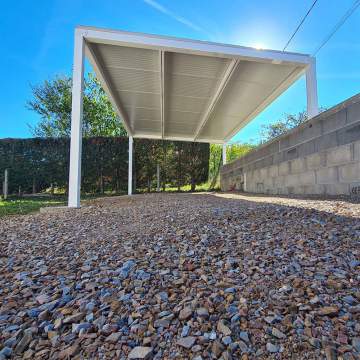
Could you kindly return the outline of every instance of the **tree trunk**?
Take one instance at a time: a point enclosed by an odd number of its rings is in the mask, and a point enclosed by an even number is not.
[[[100,170],[100,193],[103,194],[104,194],[104,182],[102,168]]]
[[[214,188],[219,174],[222,161],[222,156],[220,156],[220,160],[218,164],[218,166],[215,173],[211,183],[210,186],[210,190],[213,190]]]
[[[196,189],[196,183],[195,178],[196,177],[192,176],[191,181],[191,192],[194,192]]]
[[[32,193],[35,194],[36,194],[36,181],[34,176],[33,180],[32,189]]]

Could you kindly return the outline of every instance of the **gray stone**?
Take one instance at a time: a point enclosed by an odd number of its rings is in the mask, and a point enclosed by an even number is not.
[[[240,340],[240,341],[237,342],[239,347],[241,351],[241,353],[248,353],[249,349],[246,343],[245,342]]]
[[[224,320],[220,320],[217,325],[217,330],[222,333],[222,334],[226,336],[231,335],[231,331],[229,327],[225,325]]]
[[[185,320],[189,319],[192,315],[192,309],[188,307],[187,307],[183,309],[182,309],[179,314],[179,320]]]
[[[287,338],[286,337],[286,335],[276,328],[274,326],[272,329],[272,335],[279,339]]]
[[[360,337],[356,337],[352,339],[352,345],[357,352],[360,352]]]
[[[7,358],[11,356],[12,354],[12,349],[8,347],[4,347],[0,352],[0,359],[3,358]]]
[[[227,346],[228,345],[232,342],[232,340],[230,336],[224,336],[222,339],[223,344]]]
[[[67,317],[63,320],[63,324],[69,324],[76,323],[82,319],[83,319],[84,315],[83,313],[77,313]]]
[[[208,309],[204,307],[197,309],[196,312],[198,316],[203,318],[207,318],[209,315]]]
[[[181,332],[181,337],[185,337],[189,335],[190,330],[190,326],[186,325],[184,325]]]
[[[195,337],[191,336],[189,336],[187,337],[181,338],[177,340],[177,343],[178,345],[187,349],[190,349],[194,344],[196,340]]]
[[[108,336],[105,340],[107,342],[114,343],[118,342],[118,341],[120,338],[122,334],[119,332],[115,332],[117,333],[113,333]]]
[[[266,345],[266,347],[267,351],[271,353],[275,353],[279,352],[280,348],[279,346],[274,344],[270,342],[269,341]]]
[[[138,346],[134,348],[133,348],[129,354],[128,357],[128,359],[149,359],[153,350],[153,348],[152,347],[148,347]]]
[[[250,341],[248,333],[249,332],[241,331],[239,335],[241,340],[242,340],[248,344],[249,342],[250,344]]]
[[[31,329],[26,329],[25,331],[24,329],[24,334],[23,336],[17,345],[15,349],[15,353],[19,354],[23,353],[30,343],[33,337],[33,335]]]

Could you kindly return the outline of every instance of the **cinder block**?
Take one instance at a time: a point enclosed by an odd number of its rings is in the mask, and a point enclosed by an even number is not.
[[[338,168],[336,167],[323,167],[316,171],[316,180],[317,184],[328,184],[337,183],[338,181]]]
[[[297,158],[299,159],[295,159],[290,162],[290,170],[292,174],[295,174],[306,171],[306,163],[305,158]]]
[[[273,155],[273,162],[274,166],[276,164],[278,164],[284,161],[284,157],[283,154],[284,156],[283,152],[280,152]]]
[[[303,143],[297,147],[298,156],[300,157],[304,157],[314,153],[316,152],[316,147],[315,145],[316,139]]]
[[[338,144],[341,145],[347,144],[360,140],[360,122],[357,122],[353,124],[344,128],[338,130],[337,132]]]
[[[313,171],[309,171],[298,174],[296,174],[297,179],[298,178],[301,185],[311,185],[316,183],[316,179],[315,172]]]
[[[309,155],[306,157],[307,167],[308,170],[311,170],[320,168],[320,167],[325,165],[326,160],[325,157],[325,153],[316,153]]]
[[[260,176],[259,176],[261,180],[265,180],[267,177],[267,168],[262,168],[258,170],[260,171],[259,172]]]
[[[356,102],[358,103],[351,104],[347,109],[347,123],[352,123],[358,121],[360,121],[360,102]]]
[[[274,187],[280,188],[285,186],[285,176],[277,176],[273,178],[273,181]]]
[[[280,142],[280,149],[283,150],[289,147],[292,147],[309,139],[312,139],[321,136],[322,127],[320,121],[316,120],[308,122],[302,125],[293,132],[284,138]]]
[[[321,195],[325,194],[325,185],[322,185],[316,184],[314,185],[307,185],[303,186],[303,194],[306,195]]]
[[[287,186],[286,189],[288,195],[291,195],[296,194],[295,191],[294,187],[292,186]]]
[[[292,160],[298,157],[298,154],[297,147],[292,147],[294,148],[283,151],[283,159],[286,160]]]
[[[354,143],[353,147],[354,151],[354,160],[357,161],[355,160],[360,160],[360,141],[358,141]]]
[[[274,182],[273,178],[269,177],[266,177],[263,182],[264,184],[265,189],[273,188],[274,186]]]
[[[277,165],[273,165],[267,168],[268,170],[268,177],[274,177],[278,176],[278,167]]]
[[[336,132],[332,132],[334,133],[331,133],[323,135],[315,140],[315,150],[316,152],[329,149],[334,147],[338,146],[338,141],[337,137]]]
[[[294,186],[311,185],[315,184],[315,172],[313,171],[302,172],[304,173],[287,175],[285,178],[285,185],[288,186]]]
[[[328,195],[348,195],[350,194],[350,190],[349,184],[338,183],[336,184],[326,184],[325,187],[325,193]]]
[[[356,162],[344,165],[343,165],[339,167],[339,181],[341,182],[348,183],[360,181],[360,162]]]
[[[285,161],[287,162],[283,162],[278,165],[278,171],[279,175],[288,175],[290,172],[290,167],[289,162]]]
[[[350,145],[347,145],[338,147],[335,148],[327,151],[326,154],[326,164],[327,166],[344,164],[350,162],[351,160],[351,149]]]
[[[346,109],[344,109],[337,112],[322,119],[322,125],[323,133],[328,133],[340,128],[346,125],[346,121],[347,117],[346,113]]]

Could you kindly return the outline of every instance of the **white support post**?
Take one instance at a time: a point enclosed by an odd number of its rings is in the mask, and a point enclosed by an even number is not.
[[[309,119],[317,115],[318,115],[319,111],[318,104],[317,83],[316,70],[316,62],[315,58],[312,58],[312,60],[306,71],[306,80],[307,102],[307,111],[308,117]]]
[[[128,195],[132,195],[132,180],[133,162],[133,137],[131,136],[129,136],[129,148],[128,157],[129,155],[128,162]]]
[[[3,194],[4,200],[7,200],[8,194],[8,169],[5,169],[4,176],[3,190]]]
[[[157,163],[157,192],[160,192],[160,165],[161,164]]]
[[[81,171],[82,139],[82,128],[83,106],[84,69],[84,40],[82,31],[75,29],[74,52],[73,76],[72,95],[72,104],[71,127],[70,158],[69,184],[68,207],[79,208],[80,206]]]
[[[226,159],[227,161],[226,156],[226,150],[227,146],[225,142],[222,146],[222,155],[223,165],[227,164],[226,163]]]

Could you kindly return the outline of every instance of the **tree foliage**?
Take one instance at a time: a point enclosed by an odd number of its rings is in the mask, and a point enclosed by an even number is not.
[[[41,84],[36,86],[32,86],[33,99],[27,102],[27,107],[40,115],[41,119],[37,125],[30,129],[35,137],[70,137],[71,123],[72,79],[68,76],[58,76],[51,80],[46,80]],[[122,123],[113,108],[105,92],[96,77],[90,72],[84,81],[83,114],[83,131],[84,137],[97,136],[126,136],[126,131]]]
[[[11,193],[18,192],[19,186],[23,192],[41,191],[50,187],[51,185],[66,189],[68,184],[69,164],[69,138],[34,138],[32,139],[6,139],[0,140],[0,182],[3,182],[4,169],[9,169],[9,189]],[[160,163],[162,185],[179,186],[191,184],[194,190],[195,185],[207,181],[209,158],[209,145],[204,143],[193,143],[158,140],[134,139],[134,187],[142,191],[156,189],[156,172],[157,164]],[[128,166],[128,138],[122,137],[90,137],[83,140],[82,163],[82,190],[88,193],[102,193],[106,191],[123,192],[127,190]]]
[[[211,187],[214,187],[219,175],[222,162],[222,145],[214,144],[210,144],[209,170],[209,179],[212,180]],[[235,160],[243,156],[256,147],[255,145],[246,143],[243,144],[239,143],[234,143],[232,144],[228,144],[226,148],[227,162]]]
[[[261,142],[266,142],[281,135],[305,122],[308,118],[306,111],[302,111],[297,114],[287,114],[282,118],[270,124],[266,125],[262,125],[261,138]]]

